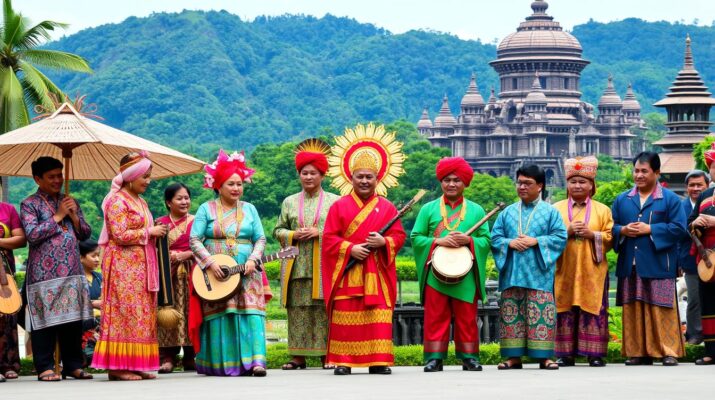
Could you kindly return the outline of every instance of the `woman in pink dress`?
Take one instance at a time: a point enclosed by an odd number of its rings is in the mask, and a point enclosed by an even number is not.
[[[158,267],[156,255],[155,238],[165,236],[169,227],[162,225],[155,225],[147,204],[140,196],[147,188],[151,180],[151,162],[145,153],[130,153],[121,160],[119,174],[112,180],[112,188],[103,201],[104,225],[99,241],[104,250],[102,265],[104,284],[102,291],[103,301],[100,326],[101,334],[95,349],[92,367],[99,369],[108,369],[109,380],[130,380],[153,379],[157,376],[148,372],[159,370],[159,354],[156,325],[158,281]]]

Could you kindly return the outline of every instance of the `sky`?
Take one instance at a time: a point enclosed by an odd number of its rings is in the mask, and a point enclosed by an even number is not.
[[[52,38],[56,39],[86,28],[111,23],[118,23],[131,16],[144,17],[156,12],[179,12],[185,9],[200,10],[226,10],[248,21],[262,15],[304,14],[321,17],[328,13],[338,16],[347,16],[364,23],[370,23],[395,33],[401,33],[414,29],[423,29],[449,33],[464,39],[479,39],[483,42],[493,43],[511,33],[525,17],[531,14],[530,0],[13,0],[14,8],[36,23],[47,19],[70,24],[70,28]],[[567,30],[590,19],[601,22],[621,20],[631,16],[650,21],[695,22],[701,25],[711,25],[715,19],[715,0],[549,0],[548,14],[552,15]]]

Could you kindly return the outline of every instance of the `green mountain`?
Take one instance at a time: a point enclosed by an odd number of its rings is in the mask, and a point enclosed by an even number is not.
[[[89,101],[99,104],[99,113],[111,125],[205,157],[219,146],[253,149],[257,144],[340,131],[346,126],[365,121],[418,120],[423,106],[428,106],[434,118],[444,93],[448,94],[455,115],[472,71],[477,72],[480,91],[487,98],[490,87],[497,87],[497,75],[487,63],[495,57],[495,46],[440,33],[420,31],[397,34],[347,18],[297,16],[263,17],[247,23],[231,13],[186,11],[176,14],[158,13],[146,18],[130,18],[121,23],[87,29],[48,45],[87,57],[95,71],[94,75],[52,75],[67,93],[89,94]],[[682,63],[685,34],[691,33],[696,64],[706,82],[715,78],[714,52],[710,51],[715,42],[715,28],[628,19],[606,24],[592,22],[574,27],[573,33],[584,46],[584,56],[592,62],[583,73],[582,88],[585,100],[596,104],[610,72],[614,75],[618,91],[623,95],[628,82],[632,82],[645,112],[655,111],[650,104],[663,97]],[[515,28],[521,19],[521,13],[511,21]]]

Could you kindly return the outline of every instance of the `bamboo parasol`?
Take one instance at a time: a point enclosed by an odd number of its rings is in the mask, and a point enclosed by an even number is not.
[[[32,177],[31,164],[38,156],[50,156],[64,161],[65,169],[65,194],[70,180],[110,180],[116,176],[121,158],[129,152],[145,150],[151,154],[152,164],[152,179],[196,173],[202,170],[204,162],[180,152],[98,122],[83,115],[68,102],[64,102],[48,117],[27,126],[11,131],[0,136],[0,176],[15,176]]]
[[[0,176],[11,176],[32,177],[31,164],[38,156],[48,156],[64,160],[65,194],[69,193],[69,180],[111,180],[116,176],[121,158],[128,153],[143,150],[151,154],[153,178],[159,178],[196,173],[202,170],[204,162],[172,149],[111,127],[89,118],[81,113],[81,106],[84,96],[77,99],[77,109],[66,99],[53,113],[40,116],[41,120],[32,124],[0,135]],[[55,345],[55,372],[59,375],[59,343]]]

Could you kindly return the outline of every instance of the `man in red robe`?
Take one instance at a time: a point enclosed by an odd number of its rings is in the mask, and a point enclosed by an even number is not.
[[[369,367],[370,374],[391,374],[389,366],[394,364],[392,333],[392,315],[396,297],[396,278],[395,257],[405,241],[406,235],[399,220],[382,235],[377,232],[399,213],[391,202],[376,194],[380,167],[368,152],[354,155],[350,168],[353,191],[335,202],[328,212],[323,235],[321,262],[324,290],[329,326],[327,363],[336,365],[335,375],[349,375],[352,367]],[[346,268],[351,258],[358,261],[350,269]]]

